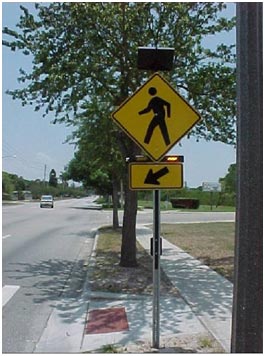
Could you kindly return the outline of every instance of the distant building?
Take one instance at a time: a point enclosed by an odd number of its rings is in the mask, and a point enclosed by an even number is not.
[[[32,195],[31,191],[24,190],[24,191],[20,192],[22,191],[13,191],[11,194],[11,200],[15,201],[20,200],[28,200],[26,201],[32,200]]]

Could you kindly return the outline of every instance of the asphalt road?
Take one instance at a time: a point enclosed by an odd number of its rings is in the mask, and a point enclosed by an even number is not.
[[[56,201],[54,209],[47,208],[41,209],[38,203],[29,203],[13,206],[3,206],[2,231],[2,327],[2,353],[33,353],[55,307],[63,316],[65,323],[70,323],[79,317],[78,310],[70,308],[83,291],[87,269],[84,265],[91,253],[95,235],[95,229],[101,225],[112,225],[112,211],[86,209],[92,199],[87,198],[63,201]],[[179,223],[184,222],[217,221],[228,221],[234,219],[234,213],[183,213],[175,211],[161,213],[161,222]],[[137,224],[153,224],[153,215],[152,210],[146,210],[138,213]],[[120,225],[122,222],[122,212],[120,212]]]
[[[40,337],[55,305],[60,299],[64,300],[64,305],[60,305],[62,309],[67,309],[66,294],[70,296],[69,301],[79,295],[82,291],[87,270],[82,266],[91,252],[95,235],[94,229],[101,225],[111,224],[111,212],[105,213],[101,211],[83,209],[87,204],[89,198],[84,199],[79,199],[55,202],[55,209],[45,208],[40,208],[38,203],[26,203],[22,205],[10,206],[3,206],[2,213],[2,297],[2,324],[3,328],[2,349],[3,353],[29,353],[34,352],[34,348]],[[72,283],[73,275],[76,282]]]

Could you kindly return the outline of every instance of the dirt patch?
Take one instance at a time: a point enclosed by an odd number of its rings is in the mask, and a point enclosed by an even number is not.
[[[93,269],[90,288],[91,287],[92,291],[99,291],[123,293],[142,294],[153,294],[153,272],[152,259],[138,243],[137,246],[137,258],[138,266],[129,268],[119,266],[120,260],[121,232],[108,229],[99,232],[98,242],[95,260],[95,266]],[[173,295],[179,298],[179,293],[162,270],[161,273],[160,289],[161,295]]]
[[[152,348],[151,343],[149,342],[141,342],[121,348],[121,353],[223,353],[224,351],[219,344],[210,334],[206,333],[200,333],[202,334],[184,335],[168,337],[161,338],[160,342],[160,346],[159,350]]]
[[[160,337],[160,348],[158,349],[153,348],[150,341],[139,341],[125,346],[115,345],[116,344],[109,345],[105,345],[102,349],[94,351],[93,353],[120,353],[124,354],[131,353],[135,354],[148,353],[172,353],[176,354],[181,353],[224,353],[224,351],[217,341],[208,333],[206,332],[204,333],[200,333],[189,335],[183,335],[167,337]]]

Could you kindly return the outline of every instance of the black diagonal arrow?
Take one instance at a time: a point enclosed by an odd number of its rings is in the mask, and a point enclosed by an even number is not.
[[[160,185],[159,179],[165,175],[169,173],[169,169],[166,167],[163,168],[154,173],[153,170],[154,169],[150,169],[145,179],[144,183],[147,184]]]

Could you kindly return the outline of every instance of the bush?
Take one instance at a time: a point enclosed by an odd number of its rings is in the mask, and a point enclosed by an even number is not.
[[[174,198],[170,199],[173,208],[181,208],[194,209],[198,209],[200,204],[200,203],[199,199],[185,198]]]

